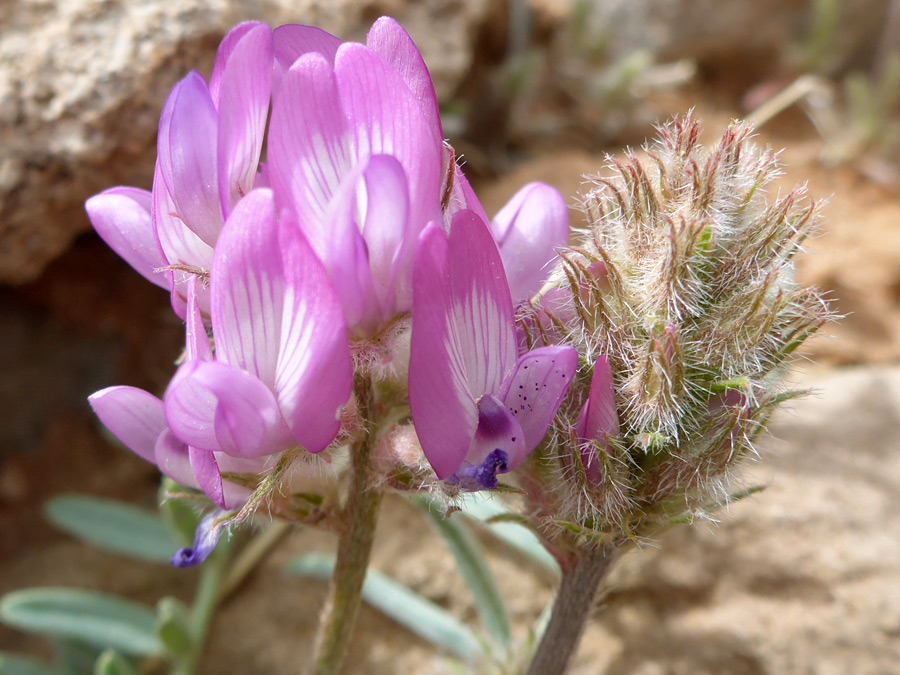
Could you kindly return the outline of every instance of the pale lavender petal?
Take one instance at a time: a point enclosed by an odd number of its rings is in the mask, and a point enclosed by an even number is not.
[[[280,88],[286,73],[297,60],[305,54],[312,52],[319,53],[333,66],[338,47],[342,42],[336,37],[321,29],[312,26],[296,25],[285,25],[277,27],[274,31],[274,51],[275,59],[272,83],[272,95],[274,99]]]
[[[466,458],[467,462],[473,465],[480,465],[494,452],[501,452],[507,466],[514,468],[523,462],[528,453],[525,443],[524,432],[517,418],[501,400],[491,395],[485,395],[478,402],[478,427]]]
[[[165,395],[166,419],[171,430],[183,442],[194,447],[223,452],[234,456],[251,458],[280,452],[291,445],[290,433],[281,416],[277,401],[269,388],[252,375],[227,365],[215,362],[194,361],[181,365]]]
[[[268,113],[273,55],[272,32],[266,24],[257,24],[242,37],[231,53],[222,75],[220,97],[217,107],[219,115],[218,138],[218,184],[222,213],[226,218],[237,201],[252,189],[257,172]]]
[[[389,317],[385,316],[382,300],[378,297],[370,265],[369,251],[356,219],[359,209],[358,201],[367,202],[364,192],[362,200],[357,198],[365,184],[362,180],[362,166],[358,166],[347,175],[330,204],[325,222],[330,232],[328,247],[322,258],[329,268],[333,288],[339,297],[347,327],[355,334],[366,335],[383,325]]]
[[[394,18],[381,17],[373,25],[368,34],[366,43],[369,48],[377,54],[396,70],[412,92],[415,98],[419,103],[428,123],[436,129],[439,136],[443,137],[438,104],[432,80],[421,54],[409,35]]]
[[[391,316],[397,313],[409,311],[412,305],[412,276],[415,247],[419,232],[413,230],[409,214],[410,197],[407,179],[402,167],[396,159],[387,155],[374,155],[369,161],[364,173],[366,201],[363,234],[367,248],[371,273],[381,305],[386,308]]]
[[[476,399],[485,394],[497,394],[504,378],[516,362],[515,328],[513,308],[500,255],[486,224],[470,211],[460,211],[453,219],[448,240],[448,264],[450,287],[450,305],[447,318],[456,334],[459,346],[456,356],[465,372],[470,392]]]
[[[280,210],[288,209],[293,212],[314,248],[320,255],[327,250],[330,234],[324,224],[328,205],[344,177],[355,164],[349,145],[347,124],[331,63],[322,54],[312,53],[301,57],[286,74],[280,93],[274,102],[267,146],[268,173]]]
[[[452,218],[457,212],[466,209],[474,211],[485,223],[490,221],[475,193],[465,176],[461,167],[455,164],[454,168],[453,181],[446,207],[443,213],[443,219],[446,229],[449,229]],[[445,162],[451,161],[451,154],[448,149],[445,153]],[[446,180],[442,187],[442,195],[446,188]]]
[[[588,400],[583,407],[576,422],[575,433],[580,440],[595,440],[606,446],[606,437],[616,437],[619,433],[619,423],[611,368],[607,358],[600,355],[595,362]]]
[[[248,459],[235,457],[220,452],[215,454],[216,461],[221,472],[228,472],[250,474],[263,474],[267,468],[267,461],[271,457],[265,457]],[[223,480],[223,495],[224,509],[237,509],[244,505],[252,493],[250,488]]]
[[[519,302],[527,299],[537,293],[551,271],[551,263],[556,259],[556,250],[566,244],[569,231],[569,218],[565,201],[558,191],[544,183],[531,183],[522,188],[497,214],[490,225],[498,243],[514,301]]]
[[[409,372],[409,401],[416,432],[426,457],[440,479],[447,479],[460,467],[467,454],[478,425],[478,412],[475,399],[469,389],[459,339],[452,325],[447,239],[441,227],[431,224],[422,234],[416,257],[414,280],[413,316]]]
[[[151,215],[155,234],[168,264],[208,271],[213,258],[213,248],[202,240],[186,226],[177,212],[176,207],[163,178],[159,161],[156,166],[153,184]],[[172,273],[177,284],[185,287],[182,293],[186,301],[186,286],[189,273]],[[201,306],[208,310],[208,302],[206,306],[201,300]],[[200,298],[204,297],[201,291]]]
[[[353,376],[348,339],[340,302],[330,282],[328,273],[296,226],[288,220],[282,222],[279,241],[284,261],[284,283],[285,287],[282,325],[275,381],[275,391],[282,413],[296,440],[309,452],[320,452],[333,441],[340,427],[340,413],[351,395]]]
[[[200,283],[198,279],[193,278],[189,281],[186,311],[186,345],[185,356],[186,360],[212,360],[212,351],[210,341],[202,319],[197,293]]]
[[[209,82],[210,95],[216,108],[219,109],[220,92],[225,71],[233,53],[244,36],[251,31],[260,27],[265,27],[271,35],[272,31],[268,25],[258,22],[249,21],[238,24],[227,33],[220,44],[217,52]]]
[[[271,189],[260,189],[252,192],[239,202],[224,228],[216,248],[211,273],[211,320],[217,352],[217,360],[248,372],[270,387],[274,385],[278,358],[285,289],[277,222]]]
[[[218,506],[225,508],[225,503],[223,485],[221,474],[215,455],[212,451],[193,447],[189,447],[189,460],[192,471],[202,491]]]
[[[579,356],[574,348],[566,346],[552,346],[534,350],[521,357],[504,385],[500,397],[517,418],[524,432],[527,453],[531,452],[540,444],[553,420],[577,369]],[[511,461],[510,471],[518,466]]]
[[[107,429],[121,442],[133,452],[147,461],[155,463],[154,449],[158,438],[167,428],[164,411],[163,403],[160,399],[141,389],[125,386],[114,386],[99,391],[91,395],[88,400],[94,412]]]
[[[84,207],[96,232],[113,250],[146,279],[159,286],[168,290],[171,282],[167,275],[156,270],[167,264],[154,233],[150,213],[152,195],[149,191],[128,187],[114,187],[88,199]]]
[[[343,111],[347,118],[351,156],[360,163],[372,155],[385,154],[394,156],[401,163],[409,182],[409,193],[412,197],[410,218],[416,231],[421,231],[425,223],[440,216],[440,188],[442,180],[443,141],[439,130],[425,116],[419,104],[397,71],[370,49],[359,44],[345,43],[338,49],[334,71]]]
[[[180,216],[188,227],[210,246],[214,245],[222,224],[217,175],[217,140],[218,116],[205,81],[197,72],[192,72],[176,86],[167,103],[167,113],[163,117],[167,125],[161,121],[158,143],[158,155],[163,177]]]
[[[195,489],[201,489],[195,477],[190,463],[188,446],[175,436],[170,429],[166,429],[159,437],[156,443],[154,452],[155,456],[155,462],[163,474],[183,486]]]

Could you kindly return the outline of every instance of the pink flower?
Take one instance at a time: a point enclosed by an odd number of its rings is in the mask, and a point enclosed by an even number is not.
[[[409,380],[409,395],[412,417],[421,445],[438,478],[458,483],[465,489],[496,488],[496,474],[516,469],[543,439],[553,419],[577,367],[577,352],[570,347],[545,347],[517,357],[513,305],[500,254],[485,223],[472,211],[462,210],[454,216],[448,237],[440,226],[430,225],[422,235],[415,267],[415,288]]]
[[[580,443],[582,461],[589,483],[598,484],[603,478],[599,460],[596,453],[609,448],[608,438],[619,436],[619,423],[614,390],[612,372],[608,359],[604,356],[599,356],[595,362],[588,400],[582,408],[577,419],[574,430],[576,438]]]
[[[182,484],[202,490],[220,507],[234,509],[246,501],[247,491],[222,480],[221,471],[260,473],[268,468],[272,456],[296,446],[317,454],[333,441],[340,427],[340,411],[349,398],[352,385],[352,368],[341,308],[325,270],[294,223],[278,221],[270,189],[256,189],[238,202],[218,239],[211,270],[210,312],[216,351],[213,355],[197,302],[195,278],[188,285],[186,360],[168,387],[164,401],[134,387],[112,387],[96,393],[89,400],[96,414],[115,436],[139,456],[156,464],[162,472]]]
[[[412,309],[412,266],[417,238],[428,222],[441,219],[443,140],[434,90],[424,61],[405,31],[392,19],[382,18],[373,25],[366,44],[343,43],[322,33],[311,34],[309,28],[288,26],[275,31],[277,69],[285,69],[274,99],[268,146],[268,173],[279,209],[293,216],[332,275],[351,333],[362,336],[373,335],[396,315]],[[308,37],[307,50],[301,49],[301,33]]]

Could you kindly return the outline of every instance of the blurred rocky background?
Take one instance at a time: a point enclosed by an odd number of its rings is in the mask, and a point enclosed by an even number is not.
[[[68,583],[122,592],[152,603],[178,576],[104,560],[51,530],[40,518],[40,504],[53,493],[79,491],[154,503],[156,472],[102,437],[84,402],[90,391],[119,382],[161,391],[170,376],[183,334],[164,294],[138,277],[90,233],[83,200],[114,184],[151,187],[158,116],[169,89],[193,67],[208,75],[219,39],[239,20],[314,24],[347,39],[363,39],[372,20],[386,13],[399,19],[418,43],[435,79],[448,135],[491,214],[524,182],[544,179],[576,203],[583,175],[601,171],[606,157],[651,136],[653,123],[694,108],[711,143],[733,116],[760,121],[758,143],[784,149],[781,191],[807,181],[812,196],[828,200],[821,232],[799,263],[799,279],[826,290],[843,318],[805,352],[826,367],[799,377],[804,385],[820,391],[777,420],[767,459],[751,470],[752,480],[770,485],[762,494],[734,506],[719,528],[684,529],[625,559],[608,602],[588,632],[575,672],[650,675],[673,673],[895,673],[900,662],[900,522],[899,432],[900,287],[900,3],[895,0],[172,0],[4,0],[0,16],[0,593],[30,585]],[[296,594],[284,593],[283,582],[270,575],[224,609],[205,673],[295,673],[296,636],[307,638],[325,592],[312,582],[298,582]],[[383,529],[375,562],[465,618],[474,616],[450,563],[438,547],[409,554],[428,533],[423,523],[395,504],[391,512],[405,527]],[[422,642],[370,612],[362,617],[357,673],[440,673],[440,660]],[[513,601],[520,630],[538,614],[552,586],[501,555],[490,558]],[[0,627],[0,648],[47,649],[41,642]],[[330,545],[329,539],[303,532],[289,542],[292,551]],[[260,651],[260,641],[288,643],[290,649]]]

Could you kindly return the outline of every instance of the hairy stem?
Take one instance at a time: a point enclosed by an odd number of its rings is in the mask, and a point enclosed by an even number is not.
[[[354,389],[363,421],[363,429],[351,448],[352,467],[346,511],[348,525],[340,537],[335,568],[332,578],[329,598],[322,616],[316,650],[315,675],[336,675],[340,670],[352,632],[361,598],[362,588],[369,562],[381,498],[381,493],[373,483],[372,474],[374,435],[374,407],[372,386],[370,375],[357,375],[354,385]]]
[[[616,548],[604,547],[587,550],[571,564],[563,569],[560,587],[555,600],[550,620],[538,646],[526,675],[562,675],[565,671],[571,656],[576,651],[590,613],[598,587],[609,571],[616,557]]]

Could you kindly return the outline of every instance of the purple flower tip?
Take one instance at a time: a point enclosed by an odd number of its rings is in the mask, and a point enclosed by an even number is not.
[[[497,474],[508,472],[509,455],[504,451],[498,448],[488,454],[486,458],[481,464],[475,465],[465,463],[447,482],[458,485],[466,491],[491,490],[498,488]]]
[[[202,563],[213,552],[224,529],[220,521],[221,511],[213,511],[204,517],[200,522],[196,530],[194,543],[193,547],[180,549],[171,557],[171,563],[174,567],[183,568],[192,567]]]
[[[203,556],[201,551],[198,551],[193,548],[182,548],[173,555],[171,559],[171,563],[174,567],[181,568],[186,568],[195,566],[203,562],[210,552]]]

